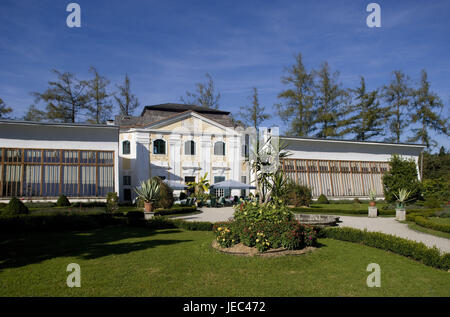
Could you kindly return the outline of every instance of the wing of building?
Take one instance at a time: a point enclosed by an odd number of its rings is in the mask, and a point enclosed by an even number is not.
[[[112,124],[104,125],[43,123],[0,120],[0,200],[16,196],[31,200],[56,199],[60,193],[76,199],[103,199],[109,191],[118,192],[121,201],[134,200],[133,188],[142,181],[154,176],[183,184],[197,180],[207,173],[210,184],[232,179],[249,185],[254,178],[249,165],[249,149],[253,146],[248,131],[234,123],[229,112],[190,105],[168,103],[145,107],[139,116],[117,116]],[[378,195],[382,196],[382,176],[389,168],[388,161],[393,154],[412,159],[417,163],[424,146],[415,144],[396,144],[377,142],[362,142],[342,140],[329,140],[282,136],[281,140],[286,143],[289,156],[280,162],[280,167],[288,177],[296,182],[311,187],[314,198],[324,193],[329,198],[367,197],[371,189],[375,189]],[[216,190],[215,195],[246,195],[249,190]],[[269,128],[265,133],[273,134]]]

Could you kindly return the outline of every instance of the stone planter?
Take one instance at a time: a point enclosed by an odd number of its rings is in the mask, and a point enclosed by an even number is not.
[[[377,216],[377,208],[375,207],[368,207],[368,217],[371,218],[376,218]]]
[[[406,210],[402,208],[396,208],[396,220],[402,221],[406,220]]]
[[[153,218],[155,214],[155,212],[144,212],[144,218],[145,220],[149,220]]]

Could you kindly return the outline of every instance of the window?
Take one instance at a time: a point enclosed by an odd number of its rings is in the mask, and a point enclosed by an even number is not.
[[[129,154],[130,154],[130,142],[126,140],[122,142],[122,152],[124,155]]]
[[[131,176],[123,176],[123,185],[127,186],[131,185]]]
[[[186,176],[185,179],[185,184],[187,185],[188,183],[195,182],[195,175],[194,177],[190,176]],[[195,189],[193,188],[188,188],[187,191],[187,195],[189,196],[195,192]]]
[[[153,153],[156,154],[166,154],[166,142],[162,139],[158,139],[153,142]]]
[[[71,197],[104,197],[109,192],[114,190],[114,151],[98,151],[51,149],[0,149],[1,156],[0,165],[0,196],[7,197],[15,196],[36,197],[57,197],[61,194]],[[18,156],[21,160],[17,161]]]
[[[195,155],[195,142],[193,141],[187,141],[185,144],[185,155]]]
[[[225,143],[221,141],[217,142],[216,142],[214,146],[214,155],[219,155],[224,156],[225,154]]]

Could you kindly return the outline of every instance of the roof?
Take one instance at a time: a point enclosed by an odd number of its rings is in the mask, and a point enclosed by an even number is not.
[[[226,127],[234,127],[234,124],[230,115],[230,112],[193,105],[169,103],[155,105],[145,106],[140,116],[124,116],[120,115],[116,116],[116,123],[122,127],[140,127],[169,119],[182,113],[194,112],[200,114],[204,117],[214,121]]]
[[[360,141],[354,140],[334,139],[314,138],[306,137],[284,136],[280,136],[280,138],[285,139],[299,140],[310,141],[333,142],[340,143],[349,143],[366,144],[385,145],[398,146],[402,146],[419,147],[424,148],[427,146],[423,144],[400,143],[383,142],[379,141]]]
[[[194,105],[185,104],[169,103],[164,103],[166,104],[149,105],[144,107],[143,112],[142,110],[141,116],[143,116],[146,110],[158,110],[172,112],[184,112],[190,110],[195,111],[199,113],[218,114],[228,115],[231,113],[230,112]]]
[[[66,127],[80,127],[101,128],[110,128],[117,129],[120,127],[116,125],[104,124],[100,124],[78,123],[70,123],[48,122],[27,121],[21,120],[10,120],[0,119],[0,123],[5,124],[10,124],[31,125],[53,126]]]

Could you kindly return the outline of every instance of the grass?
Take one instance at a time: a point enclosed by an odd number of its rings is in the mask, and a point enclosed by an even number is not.
[[[450,296],[450,274],[424,265],[404,257],[373,248],[347,242],[325,239],[318,240],[322,245],[318,250],[310,254],[275,258],[256,258],[238,257],[220,253],[210,246],[213,236],[212,232],[187,231],[175,229],[151,231],[145,228],[121,227],[110,227],[82,232],[18,234],[6,236],[0,234],[0,296],[218,296]],[[368,263],[378,263],[381,267],[381,288],[367,288],[366,279],[369,274],[366,270]],[[78,263],[81,268],[81,288],[69,288],[66,284],[68,263]]]

